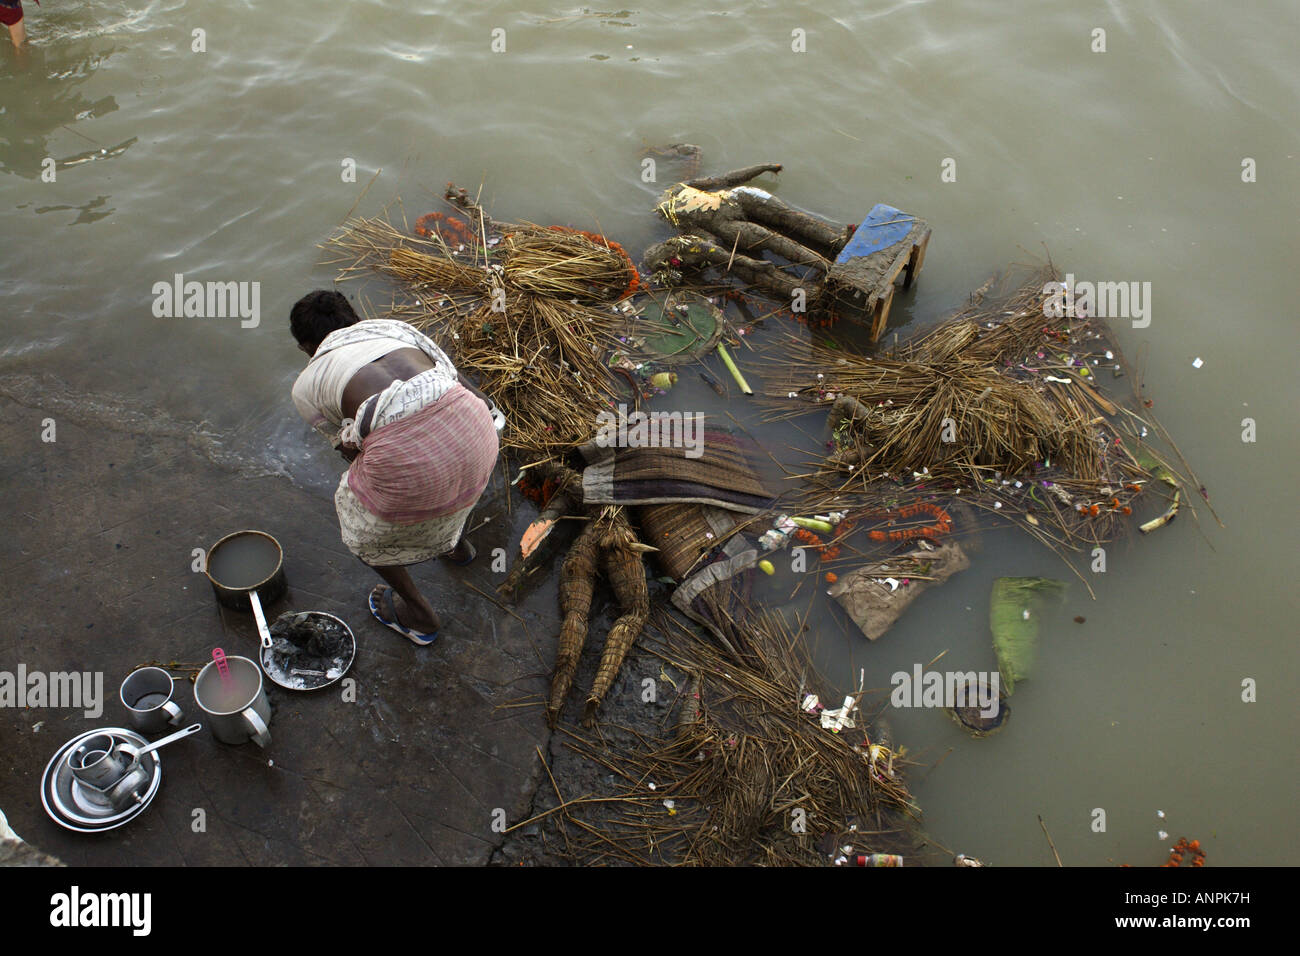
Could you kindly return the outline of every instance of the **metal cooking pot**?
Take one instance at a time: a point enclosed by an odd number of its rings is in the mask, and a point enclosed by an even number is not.
[[[205,573],[212,585],[218,604],[237,610],[252,609],[256,619],[262,647],[270,647],[272,642],[262,609],[262,602],[272,602],[283,596],[288,589],[283,567],[283,551],[278,541],[267,533],[251,529],[235,532],[222,538],[208,550],[205,565]],[[215,578],[211,572],[212,557],[223,547],[236,539],[252,540],[267,551],[268,558],[274,557],[274,570],[260,582],[244,587],[233,587]]]

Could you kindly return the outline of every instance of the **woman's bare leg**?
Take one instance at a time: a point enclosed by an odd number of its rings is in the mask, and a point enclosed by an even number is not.
[[[23,20],[19,20],[16,24],[9,25],[8,28],[13,44],[16,49],[22,47],[26,40],[25,25]]]

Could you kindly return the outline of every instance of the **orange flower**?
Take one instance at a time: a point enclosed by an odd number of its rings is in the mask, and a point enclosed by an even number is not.
[[[830,584],[834,584],[838,579],[837,575],[832,572],[826,572],[825,577],[826,583]]]
[[[414,233],[423,238],[429,238],[436,234],[449,244],[473,244],[474,240],[473,234],[467,224],[460,220],[437,212],[420,215],[413,228]]]

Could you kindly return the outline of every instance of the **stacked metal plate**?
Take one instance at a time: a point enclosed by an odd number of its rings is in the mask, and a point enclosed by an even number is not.
[[[120,827],[142,813],[152,801],[161,784],[161,761],[156,750],[145,754],[140,758],[150,781],[133,805],[123,810],[115,809],[105,794],[84,785],[74,775],[70,763],[71,756],[79,743],[89,737],[100,734],[110,735],[115,741],[138,747],[147,746],[148,740],[131,730],[119,728],[93,729],[79,734],[63,745],[47,764],[41,782],[41,800],[49,816],[63,827],[78,832],[99,832]]]

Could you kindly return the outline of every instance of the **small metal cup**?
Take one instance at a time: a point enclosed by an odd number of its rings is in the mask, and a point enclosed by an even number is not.
[[[130,674],[121,685],[120,698],[128,713],[128,720],[132,727],[143,734],[156,734],[180,724],[183,714],[182,710],[174,700],[174,682],[170,674],[164,669],[150,666],[137,669]]]
[[[69,765],[75,777],[83,784],[101,792],[108,791],[121,781],[129,768],[129,759],[118,750],[117,742],[110,734],[96,734],[82,741],[68,758]]]

